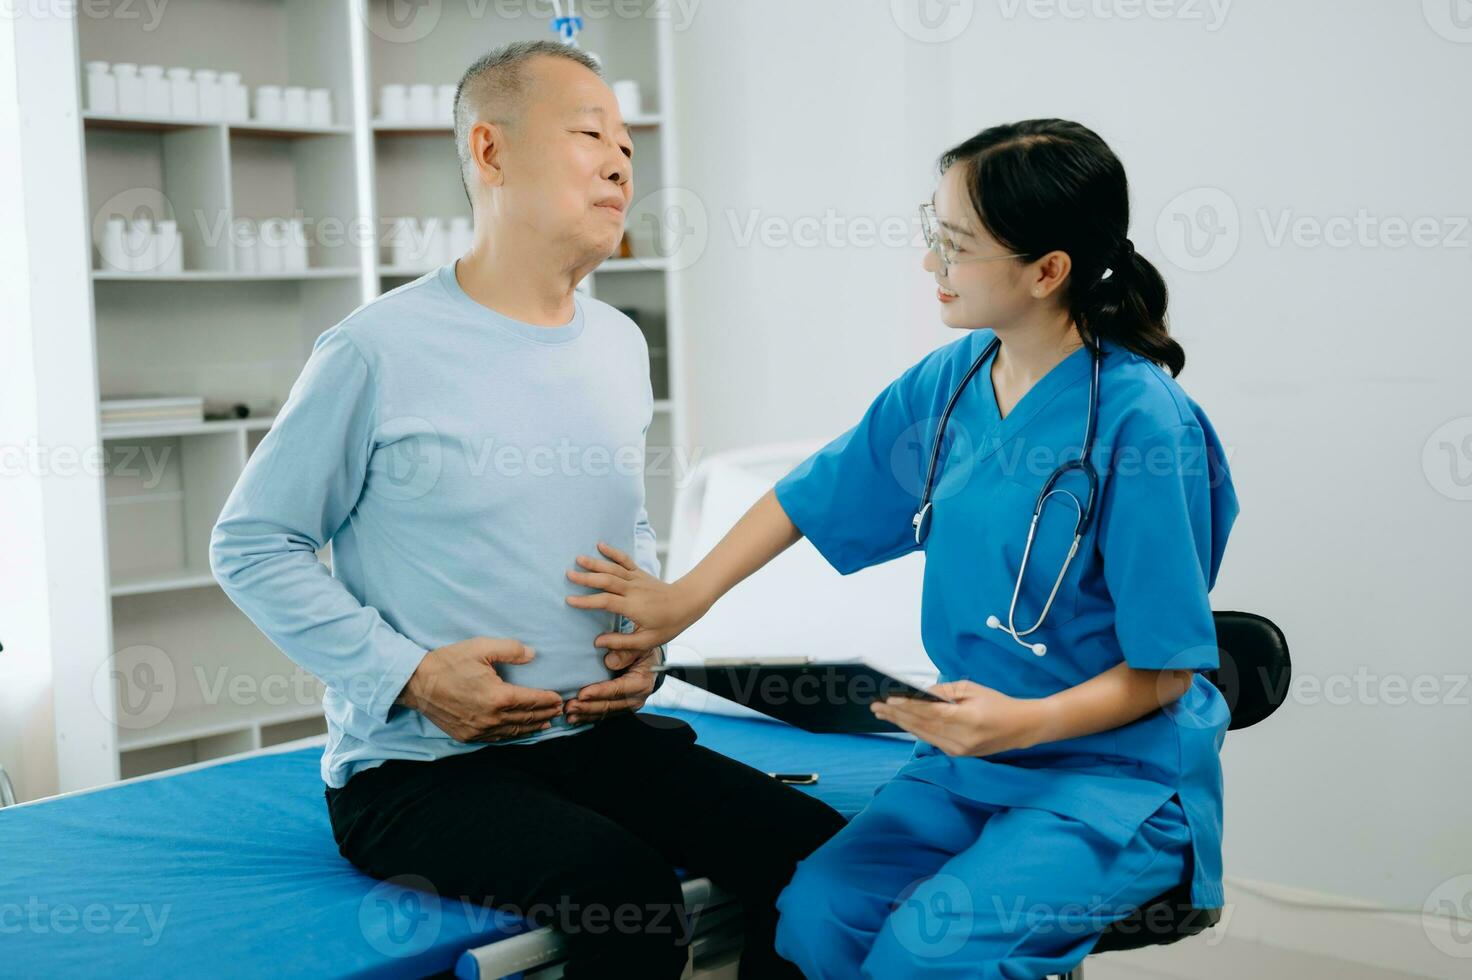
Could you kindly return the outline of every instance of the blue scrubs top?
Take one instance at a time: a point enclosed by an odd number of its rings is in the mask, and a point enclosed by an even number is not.
[[[1105,341],[1093,462],[1100,476],[1095,516],[1041,629],[1025,639],[1048,645],[1042,657],[985,623],[991,613],[1005,623],[1036,496],[1055,466],[1078,455],[1087,415],[1091,357],[1083,347],[1052,368],[1002,419],[995,398],[988,359],[957,401],[946,433],[927,541],[917,547],[911,523],[922,492],[932,442],[945,402],[994,334],[981,328],[929,355],[884,389],[857,424],[778,481],[776,495],[792,522],[843,575],[923,547],[926,554],[922,607],[922,642],[944,680],[968,679],[1011,696],[1036,699],[1081,684],[1123,661],[1140,669],[1214,670],[1219,662],[1209,597],[1238,507],[1221,444],[1203,411],[1155,363]],[[1221,907],[1222,776],[1218,759],[1230,713],[1220,692],[1198,672],[1189,691],[1175,703],[1119,729],[979,758],[953,758],[920,741],[901,775],[941,785],[956,794],[991,805],[1038,808],[1077,819],[1121,847],[1159,806],[1178,795],[1193,841],[1192,902],[1199,907]],[[1052,497],[1038,530],[1014,620],[1020,632],[1035,623],[1071,544],[1075,513],[1067,498]],[[1087,482],[1075,471],[1056,484],[1083,499]]]

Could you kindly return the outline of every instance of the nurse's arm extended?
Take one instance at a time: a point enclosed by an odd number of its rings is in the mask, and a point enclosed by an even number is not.
[[[956,703],[896,699],[873,706],[873,711],[951,755],[984,755],[1087,735],[1126,725],[1178,699],[1190,687],[1191,671],[1135,669],[1123,663],[1087,681],[1045,698],[1020,700],[967,680],[937,686],[934,690]],[[585,571],[568,571],[568,579],[600,592],[566,597],[577,608],[611,610],[637,623],[636,632],[600,634],[594,644],[610,650],[644,650],[670,641],[706,613],[721,596],[803,537],[771,490],[756,503],[697,566],[674,583],[665,583],[639,568],[627,554],[602,542],[597,546],[605,558],[578,556],[577,563]]]
[[[1136,669],[1122,662],[1087,681],[1047,697],[1032,699],[1014,698],[968,680],[938,685],[933,690],[955,703],[929,702],[894,697],[871,707],[875,715],[901,727],[952,756],[981,756],[1089,735],[1124,726],[1179,699],[1191,685],[1192,671]]]
[[[669,642],[696,621],[725,593],[803,537],[778,501],[775,491],[768,491],[740,520],[697,566],[672,584],[664,582],[639,568],[627,554],[600,541],[598,548],[605,558],[577,556],[577,564],[586,571],[568,571],[567,577],[578,584],[600,590],[593,594],[567,596],[567,603],[578,608],[614,611],[633,621],[638,627],[633,633],[602,633],[594,644],[609,650],[644,650]]]

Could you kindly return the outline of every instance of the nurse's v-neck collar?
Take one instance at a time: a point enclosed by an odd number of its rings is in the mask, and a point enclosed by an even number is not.
[[[997,352],[991,354],[978,372],[978,392],[982,397],[984,417],[987,427],[980,449],[983,457],[989,455],[1020,431],[1051,401],[1074,384],[1087,377],[1092,367],[1091,355],[1086,345],[1072,352],[1052,368],[1029,389],[1004,418],[1000,412],[991,375]],[[1106,358],[1111,348],[1107,341],[1102,345]]]

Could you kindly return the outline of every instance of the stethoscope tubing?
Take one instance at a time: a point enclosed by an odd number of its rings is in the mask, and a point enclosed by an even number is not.
[[[1046,653],[1046,645],[1025,643],[1022,638],[1036,632],[1044,623],[1068,570],[1093,519],[1098,492],[1098,474],[1091,461],[1097,418],[1102,352],[1097,342],[1089,345],[1092,366],[1089,401],[1084,438],[1079,458],[1065,461],[1054,469],[1042,487],[1035,503],[1024,550],[1010,602],[1006,627],[994,616],[988,617],[988,626],[1006,631],[1017,643],[1030,648],[1038,657]],[[1039,522],[1046,500],[1055,494],[1064,494],[1074,503],[1077,513],[1072,544],[1038,619],[1030,628],[1019,631],[1015,624],[1016,608]],[[1000,348],[1000,340],[994,337],[968,369],[950,396],[939,420],[930,455],[920,505],[912,520],[916,543],[922,546],[928,534],[933,491],[946,429],[958,400],[981,367]],[[1082,473],[1088,483],[1087,497],[1082,503],[1072,491],[1054,488],[1060,478],[1075,469]]]

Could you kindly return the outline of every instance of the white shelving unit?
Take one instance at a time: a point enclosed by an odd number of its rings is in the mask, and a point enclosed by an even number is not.
[[[287,84],[329,88],[337,118],[331,126],[239,123],[94,113],[76,104],[88,218],[163,206],[179,222],[184,271],[127,273],[102,268],[88,240],[94,356],[77,373],[95,368],[95,396],[198,395],[210,405],[248,405],[251,416],[163,425],[98,425],[107,581],[95,600],[106,607],[109,651],[56,651],[57,678],[68,677],[68,659],[93,679],[93,697],[57,697],[57,732],[84,732],[59,753],[60,789],[76,789],[322,732],[320,686],[275,649],[224,596],[208,572],[208,536],[227,495],[288,394],[318,335],[363,303],[430,270],[389,266],[381,244],[393,218],[468,215],[448,119],[438,126],[388,124],[374,118],[379,87],[388,82],[454,83],[466,65],[500,43],[553,36],[537,7],[444,4],[432,31],[410,43],[398,43],[387,0],[175,0],[156,24],[138,18],[74,16],[73,73],[92,60],[241,71],[246,85]],[[608,77],[638,79],[649,110],[629,122],[636,145],[636,197],[673,185],[669,19],[612,15],[589,19],[581,44],[601,56]],[[656,402],[650,452],[685,444],[685,414],[677,369],[682,330],[670,317],[678,276],[657,256],[607,261],[581,288],[633,314],[650,341]],[[261,272],[242,269],[229,233],[234,219],[290,218],[374,231],[373,235],[313,236],[305,271]],[[666,471],[647,480],[648,510],[662,538],[670,527],[675,477]]]

